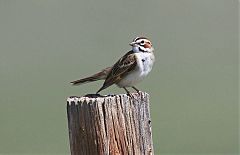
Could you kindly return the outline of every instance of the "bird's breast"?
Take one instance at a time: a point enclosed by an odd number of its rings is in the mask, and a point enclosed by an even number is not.
[[[144,53],[140,52],[142,53],[136,53],[137,61],[138,65],[137,65],[139,70],[141,74],[140,76],[145,76],[149,74],[149,73],[152,69],[153,64],[155,60],[153,53]]]
[[[144,53],[140,52],[142,53],[136,53],[137,64],[136,68],[123,78],[117,85],[120,87],[129,87],[133,86],[144,79],[144,77],[146,77],[152,69],[153,64],[155,59],[153,54],[151,53]]]

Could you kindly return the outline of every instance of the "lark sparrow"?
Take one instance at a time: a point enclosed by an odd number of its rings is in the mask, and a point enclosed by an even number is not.
[[[121,88],[124,88],[128,95],[131,95],[129,91],[128,92],[127,87],[131,87],[137,91],[138,92],[140,91],[135,87],[134,86],[139,82],[143,80],[143,78],[147,76],[152,69],[153,64],[155,60],[154,54],[153,53],[154,49],[151,42],[146,38],[144,37],[137,37],[129,44],[132,46],[132,50],[128,52],[115,63],[112,67],[108,67],[97,73],[93,75],[79,80],[74,81],[70,82],[74,85],[78,85],[81,84],[95,81],[100,80],[105,80],[104,84],[103,85],[96,93],[97,94],[104,89],[114,84]]]

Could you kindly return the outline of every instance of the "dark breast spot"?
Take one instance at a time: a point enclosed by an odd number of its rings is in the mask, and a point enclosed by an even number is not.
[[[142,62],[145,62],[145,59],[142,59]]]

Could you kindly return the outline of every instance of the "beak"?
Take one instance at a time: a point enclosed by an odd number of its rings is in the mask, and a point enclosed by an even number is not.
[[[128,45],[133,46],[137,43],[136,42],[132,42]]]

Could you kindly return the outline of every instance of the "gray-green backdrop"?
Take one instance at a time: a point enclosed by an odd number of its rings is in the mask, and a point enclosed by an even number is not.
[[[78,87],[69,86],[70,81],[93,73],[105,67],[113,64],[121,56],[130,49],[129,42],[136,36],[143,35],[150,38],[155,48],[156,62],[152,72],[138,87],[151,95],[151,112],[153,129],[154,147],[156,154],[227,154],[238,154],[238,37],[238,0],[232,0],[107,0],[0,0],[0,150],[0,154],[69,154],[69,150],[66,111],[66,98],[71,95],[83,95],[87,93],[93,93],[101,86],[102,82],[98,82]],[[124,93],[124,91],[114,86],[101,93]]]

